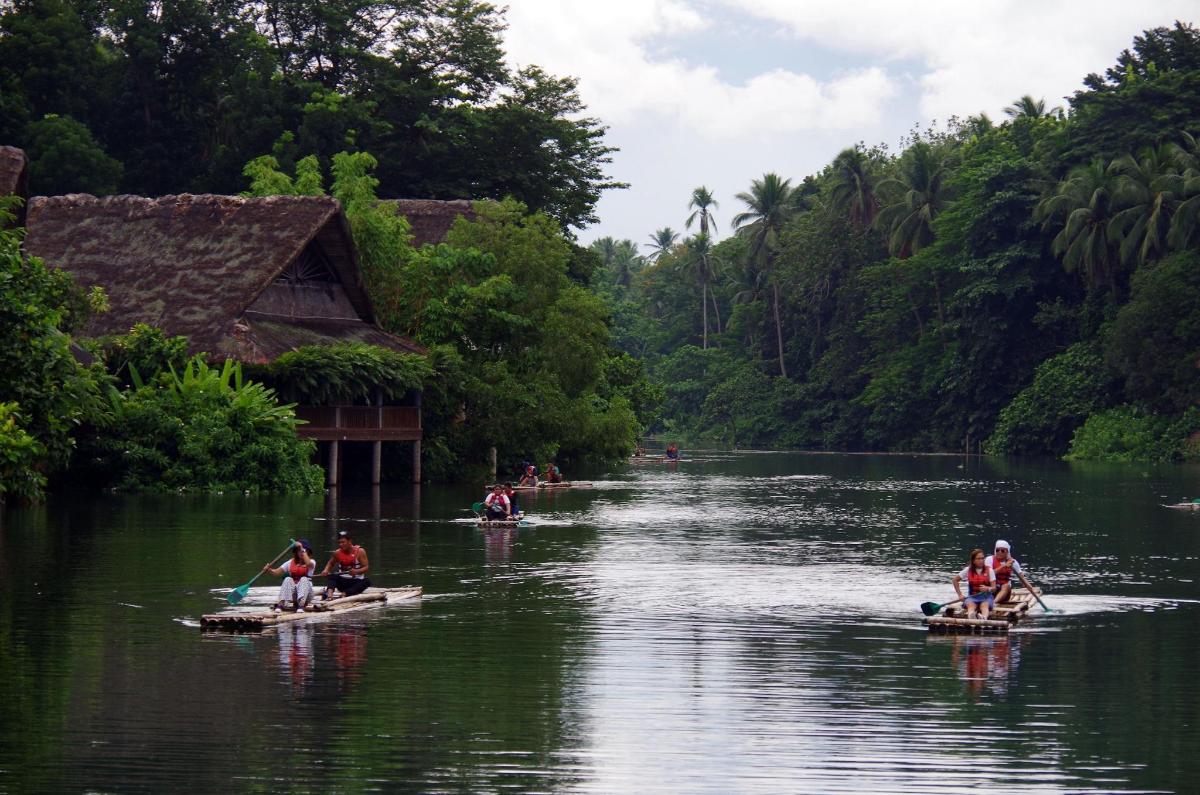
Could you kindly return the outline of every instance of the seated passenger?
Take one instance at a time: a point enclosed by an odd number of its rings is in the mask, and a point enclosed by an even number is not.
[[[1014,573],[1030,592],[1034,591],[1033,586],[1025,576],[1018,561],[1012,557],[1009,542],[1002,540],[996,540],[994,554],[986,558],[985,565],[993,569],[996,578],[997,592],[995,596],[995,603],[1000,604],[1009,601],[1011,597],[1012,587],[1011,579]]]
[[[502,485],[495,484],[491,493],[484,499],[485,511],[484,518],[489,521],[501,521],[510,519],[512,514],[511,503],[505,493]]]
[[[518,484],[523,487],[536,487],[538,484],[538,478],[536,472],[536,468],[531,464],[526,466],[524,472],[520,478]]]
[[[963,601],[966,608],[967,618],[977,618],[988,619],[990,611],[994,604],[993,594],[996,580],[993,570],[985,565],[983,550],[976,549],[971,552],[969,565],[960,572],[955,575],[952,582],[956,592]],[[968,584],[968,594],[964,596],[960,584],[965,580]]]
[[[338,546],[320,574],[328,577],[323,599],[333,598],[333,592],[338,591],[348,597],[364,592],[370,585],[370,581],[365,577],[370,568],[366,550],[354,544],[352,536],[348,531],[340,531],[337,535]]]
[[[315,562],[311,556],[311,546],[305,538],[294,543],[292,558],[285,562],[279,568],[272,568],[269,564],[263,567],[264,573],[284,577],[281,585],[277,602],[272,609],[276,612],[281,611],[289,601],[297,612],[304,612],[306,607],[311,603],[313,595],[312,577],[315,570]]]

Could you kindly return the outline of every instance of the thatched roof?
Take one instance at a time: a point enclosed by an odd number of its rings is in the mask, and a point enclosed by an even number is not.
[[[413,245],[417,247],[426,244],[437,244],[443,242],[454,221],[461,215],[472,221],[475,217],[471,201],[461,200],[401,199],[388,202],[396,207],[398,213],[402,214],[410,223],[413,235]]]
[[[51,266],[69,270],[84,288],[100,284],[109,296],[110,311],[94,318],[83,333],[93,336],[127,332],[135,323],[143,322],[189,338],[191,349],[248,361],[265,362],[300,344],[319,344],[366,338],[396,350],[420,350],[416,345],[376,329],[372,307],[364,289],[346,219],[335,198],[284,196],[260,198],[184,194],[153,199],[131,196],[96,197],[76,193],[66,196],[35,198],[29,203],[25,249]],[[332,272],[327,313],[308,297],[295,303],[305,311],[277,314],[286,302],[258,298],[266,292],[291,289],[275,282],[300,255],[316,251]],[[295,325],[295,331],[283,334],[279,326]]]

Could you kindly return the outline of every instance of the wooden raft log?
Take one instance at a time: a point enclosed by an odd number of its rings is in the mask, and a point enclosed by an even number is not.
[[[405,587],[403,588],[379,589],[354,596],[337,598],[326,602],[316,601],[303,613],[293,611],[242,613],[235,612],[203,615],[200,622],[203,629],[255,630],[290,622],[306,620],[331,613],[341,613],[382,606],[391,602],[419,597],[424,590],[420,587]]]
[[[934,616],[923,620],[930,631],[941,633],[968,634],[1000,634],[1008,632],[1010,625],[1009,620],[955,618],[942,616]]]

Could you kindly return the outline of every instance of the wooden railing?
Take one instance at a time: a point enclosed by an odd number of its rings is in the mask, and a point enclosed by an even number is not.
[[[419,407],[411,406],[297,406],[295,410],[296,416],[307,423],[298,427],[298,436],[319,441],[383,441],[416,440],[421,438],[421,415]]]

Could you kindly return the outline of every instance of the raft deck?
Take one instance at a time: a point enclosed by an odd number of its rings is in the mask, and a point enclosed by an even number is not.
[[[334,613],[346,613],[364,609],[380,607],[399,601],[419,598],[423,591],[422,586],[400,588],[374,589],[358,595],[337,598],[326,601],[315,600],[304,612],[295,612],[289,609],[277,613],[273,611],[251,612],[229,612],[201,616],[200,624],[203,630],[225,630],[240,631],[255,630],[286,623],[305,620]]]
[[[960,603],[948,606],[938,615],[929,617],[923,620],[929,631],[944,634],[986,634],[1007,633],[1011,627],[1026,617],[1029,609],[1038,604],[1035,595],[1024,588],[1014,588],[1010,600],[993,608],[987,620],[966,618],[966,612]],[[1037,596],[1041,595],[1041,589],[1035,589]]]

